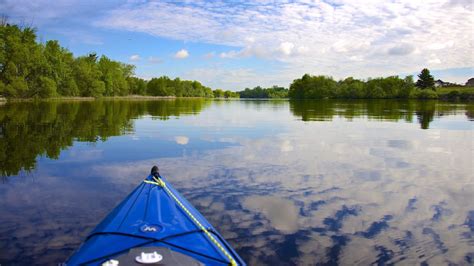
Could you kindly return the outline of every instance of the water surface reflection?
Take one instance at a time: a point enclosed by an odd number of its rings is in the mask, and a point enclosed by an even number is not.
[[[89,130],[68,132],[89,132],[90,138],[83,138],[78,134],[61,137],[72,142],[61,147],[55,157],[40,151],[34,157],[33,172],[17,174],[12,170],[6,171],[2,160],[2,171],[9,176],[0,187],[0,220],[0,263],[14,262],[44,264],[63,260],[95,224],[141,180],[150,166],[158,161],[165,176],[218,228],[250,265],[274,264],[285,265],[400,263],[405,264],[470,264],[474,259],[474,215],[473,148],[472,105],[431,102],[362,101],[354,102],[318,101],[301,103],[281,101],[220,101],[201,104],[197,111],[168,112],[165,120],[154,119],[162,116],[146,110],[147,103],[113,103],[111,107],[96,107],[103,117],[94,120]],[[12,130],[26,124],[36,131],[62,122],[67,112],[55,112],[48,121],[2,119],[2,145],[10,148]],[[123,107],[116,104],[127,106],[129,116],[121,122],[104,124],[98,121],[113,120]],[[10,159],[17,169],[28,169],[21,159]],[[101,141],[95,142],[100,135],[98,129],[111,132]],[[0,108],[0,113],[12,112],[12,106]],[[161,110],[181,109],[174,104]],[[33,116],[31,108],[23,117]]]

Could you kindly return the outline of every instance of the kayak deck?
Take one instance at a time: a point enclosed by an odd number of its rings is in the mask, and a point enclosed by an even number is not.
[[[163,177],[150,175],[121,203],[98,225],[75,254],[69,258],[67,265],[89,264],[94,265],[99,265],[111,259],[117,260],[121,258],[124,259],[128,253],[137,253],[142,249],[151,252],[150,247],[161,248],[162,254],[166,248],[174,253],[179,253],[191,258],[189,265],[196,265],[196,262],[207,265],[245,265],[245,263],[204,217],[166,181]],[[166,261],[164,260],[158,264],[162,265]],[[180,264],[185,262],[180,260]]]

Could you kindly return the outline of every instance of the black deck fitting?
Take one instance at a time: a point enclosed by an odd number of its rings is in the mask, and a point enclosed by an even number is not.
[[[159,177],[159,170],[158,165],[157,167],[156,165],[152,167],[151,171],[151,175],[153,175],[155,177]]]

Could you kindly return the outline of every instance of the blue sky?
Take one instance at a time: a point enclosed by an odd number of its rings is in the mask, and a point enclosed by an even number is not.
[[[474,14],[472,0],[383,1],[367,0],[355,1],[343,0],[309,1],[158,1],[90,1],[0,0],[0,13],[8,16],[10,21],[37,27],[40,40],[57,39],[77,56],[93,51],[121,61],[136,65],[136,75],[148,79],[152,77],[164,75],[198,80],[211,87],[238,90],[246,87],[279,85],[288,86],[291,81],[306,73],[317,75],[330,75],[337,79],[351,76],[364,79],[370,77],[415,74],[425,67],[432,70],[436,78],[461,83],[474,76]]]

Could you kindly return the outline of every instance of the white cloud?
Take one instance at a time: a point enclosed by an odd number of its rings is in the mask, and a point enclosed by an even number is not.
[[[226,52],[224,52],[220,53],[219,56],[221,58],[235,58],[240,56],[242,54],[237,51],[233,50]]]
[[[455,43],[454,40],[448,40],[450,41],[443,42],[433,43],[427,46],[428,49],[433,50],[442,50],[446,48],[450,48],[454,46]]]
[[[250,43],[240,50],[231,50],[227,52],[223,52],[218,55],[222,58],[242,58],[254,56],[254,57],[266,59],[271,59],[273,52],[269,47],[265,47],[261,45],[253,43]]]
[[[304,46],[300,46],[296,47],[294,43],[288,42],[284,42],[280,43],[277,47],[267,46],[252,42],[248,42],[245,47],[240,50],[232,50],[225,52],[220,53],[219,56],[222,58],[234,58],[255,57],[263,59],[277,59],[281,60],[284,58],[288,58],[288,56],[303,55],[308,51],[308,47]]]
[[[180,59],[184,59],[188,57],[189,56],[189,52],[187,50],[183,49],[182,49],[178,51],[177,51],[174,56],[175,58]]]
[[[281,43],[279,48],[281,52],[285,55],[290,55],[292,53],[293,49],[296,46],[293,43],[289,42],[284,42],[282,43]]]
[[[138,54],[133,54],[135,55],[131,55],[129,58],[129,61],[134,62],[138,62],[142,59],[141,58]]]
[[[442,62],[436,54],[431,54],[429,57],[428,63],[432,64],[433,65],[441,64]]]

